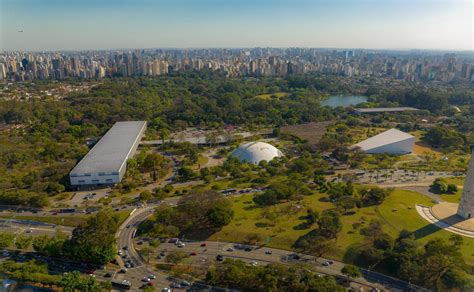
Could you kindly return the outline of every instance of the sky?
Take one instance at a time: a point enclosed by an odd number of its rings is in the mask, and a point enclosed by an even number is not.
[[[474,0],[253,0],[38,0],[0,0],[0,50],[76,50],[99,49],[142,48],[261,47],[294,47],[404,49],[474,50]]]

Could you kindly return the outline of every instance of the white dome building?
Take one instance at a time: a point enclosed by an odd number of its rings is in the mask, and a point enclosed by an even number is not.
[[[262,161],[272,161],[275,157],[279,157],[283,156],[283,153],[275,147],[267,143],[261,142],[251,142],[242,144],[235,150],[231,154],[231,156],[236,158],[242,162],[246,162],[254,164],[258,164]]]

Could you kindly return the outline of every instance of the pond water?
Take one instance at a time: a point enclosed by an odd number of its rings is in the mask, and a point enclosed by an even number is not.
[[[349,96],[337,95],[333,95],[326,99],[322,101],[321,100],[321,105],[324,106],[328,106],[334,108],[338,107],[339,106],[345,107],[357,105],[357,104],[367,102],[367,97],[363,96],[357,96],[353,95]]]

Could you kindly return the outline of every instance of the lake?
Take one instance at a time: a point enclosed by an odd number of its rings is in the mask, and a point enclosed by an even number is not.
[[[363,96],[357,96],[351,95],[353,96],[334,95],[322,101],[321,100],[321,105],[324,106],[328,106],[332,108],[335,108],[339,106],[345,107],[357,105],[357,104],[367,102],[367,97]]]

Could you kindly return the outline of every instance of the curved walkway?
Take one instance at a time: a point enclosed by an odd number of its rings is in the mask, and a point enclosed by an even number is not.
[[[463,230],[454,226],[452,226],[443,221],[441,221],[434,216],[431,211],[430,207],[420,205],[416,205],[416,209],[420,216],[432,224],[443,230],[444,230],[463,236],[467,237],[474,238],[474,232],[470,231]]]

